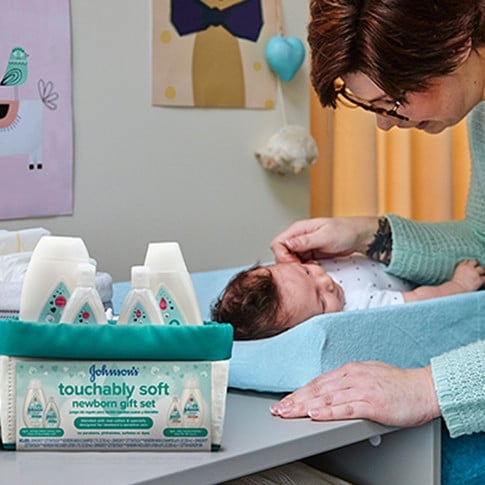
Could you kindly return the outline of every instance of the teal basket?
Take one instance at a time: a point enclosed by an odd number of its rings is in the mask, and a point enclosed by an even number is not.
[[[117,325],[113,322],[102,325],[82,325],[58,323],[40,323],[26,322],[15,319],[0,320],[0,355],[54,359],[67,359],[82,360],[86,359],[109,360],[158,360],[165,361],[186,360],[213,361],[230,359],[233,340],[233,329],[231,325],[205,321],[203,325],[168,326],[160,325]]]

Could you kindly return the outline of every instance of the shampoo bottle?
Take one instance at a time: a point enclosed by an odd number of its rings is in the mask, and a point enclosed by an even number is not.
[[[20,320],[32,322],[59,322],[63,310],[77,283],[77,269],[79,264],[90,262],[87,249],[82,239],[77,237],[43,236],[34,249],[24,278],[22,290],[19,316]]]
[[[150,270],[150,282],[151,288],[162,314],[165,323],[169,325],[197,325],[203,323],[194,287],[179,246],[178,242],[165,242],[163,243],[150,243],[145,258],[145,264]]]
[[[54,397],[50,396],[48,400],[45,410],[44,415],[44,426],[47,428],[56,428],[60,426],[60,415],[59,410],[55,402]]]
[[[144,266],[133,266],[131,269],[131,289],[124,300],[117,323],[120,324],[164,324],[163,319],[152,292],[150,288],[150,284],[148,268]]]
[[[78,271],[77,286],[68,301],[61,315],[60,322],[65,323],[98,324],[102,324],[107,323],[107,320],[101,299],[96,289],[95,277],[96,275],[96,269],[94,265],[87,263],[78,265]]]
[[[183,426],[182,413],[180,408],[180,404],[177,396],[173,396],[171,403],[169,407],[167,418],[167,427],[172,428],[178,428]]]
[[[46,403],[43,389],[40,380],[36,379],[32,379],[30,382],[25,396],[23,410],[23,419],[24,423],[27,428],[39,428],[44,426],[44,414],[46,407]]]
[[[193,378],[189,378],[186,382],[181,398],[182,408],[182,414],[183,426],[186,428],[196,428],[201,427],[203,420],[203,414],[204,412],[202,395],[199,388],[197,379]]]

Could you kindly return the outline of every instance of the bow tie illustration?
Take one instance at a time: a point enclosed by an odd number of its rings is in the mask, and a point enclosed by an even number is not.
[[[222,26],[235,37],[246,39],[254,42],[258,39],[263,23],[261,4],[261,0],[246,0],[225,9],[211,8],[204,4],[199,0],[171,0],[171,21],[180,36],[186,35],[205,30],[211,26]]]

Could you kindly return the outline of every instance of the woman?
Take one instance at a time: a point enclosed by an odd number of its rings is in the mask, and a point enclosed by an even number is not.
[[[446,223],[418,223],[392,215],[381,217],[322,218],[298,222],[272,240],[271,247],[278,262],[314,259],[359,251],[388,265],[388,271],[421,284],[436,284],[448,279],[459,260],[474,258],[485,264],[485,103],[481,103],[485,98],[485,0],[367,0],[312,0],[308,40],[312,51],[312,82],[323,105],[335,107],[338,99],[375,113],[378,127],[387,130],[394,126],[419,129],[435,134],[457,123],[469,113],[468,122],[472,160],[472,176],[465,220]],[[352,363],[321,376],[285,398],[271,409],[273,413],[285,418],[309,415],[314,420],[368,418],[388,425],[415,426],[442,415],[452,437],[485,431],[485,339],[432,359],[430,366],[420,369],[400,369],[378,362]]]

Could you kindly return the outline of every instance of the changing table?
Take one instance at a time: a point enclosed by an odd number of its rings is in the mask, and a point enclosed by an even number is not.
[[[285,420],[271,416],[268,408],[280,397],[275,395],[229,390],[221,451],[215,452],[22,452],[0,451],[1,482],[19,485],[66,485],[144,484],[148,485],[163,484],[176,485],[213,484],[311,456],[309,463],[360,484],[410,484],[431,485],[440,483],[440,424],[439,419],[416,429],[394,429],[363,420],[317,423],[307,419]]]

